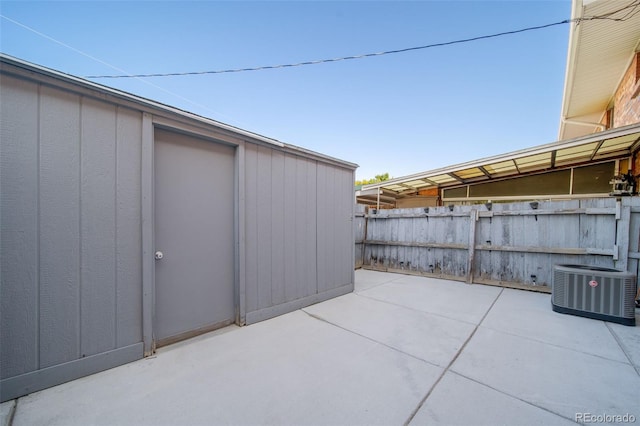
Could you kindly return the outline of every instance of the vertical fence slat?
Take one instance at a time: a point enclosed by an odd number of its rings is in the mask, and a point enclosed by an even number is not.
[[[478,218],[478,210],[474,209],[470,211],[469,226],[469,233],[468,254],[467,271],[467,275],[466,282],[470,284],[473,282],[474,270],[473,272],[475,250],[476,230],[476,226]]]
[[[616,209],[614,199],[590,199],[586,200],[552,201],[533,203],[526,202],[503,204],[445,207],[432,207],[428,209],[402,209],[373,211],[366,217],[367,229],[363,232],[362,263],[363,267],[453,279],[462,281],[541,289],[548,292],[552,279],[553,264],[563,263],[580,263],[626,270],[629,266],[638,269],[636,258],[629,262],[629,251],[637,253],[630,245],[630,232],[635,232],[630,224],[636,200],[626,201]],[[616,215],[620,217],[616,224]]]
[[[620,217],[617,222],[616,231],[616,240],[614,248],[618,255],[618,257],[615,261],[615,267],[622,270],[627,271],[628,259],[631,215],[631,207],[628,205],[623,205],[619,200],[616,206],[620,206]]]

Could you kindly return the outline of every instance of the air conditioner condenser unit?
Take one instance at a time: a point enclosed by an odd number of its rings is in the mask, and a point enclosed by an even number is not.
[[[635,327],[635,310],[636,276],[631,273],[610,268],[582,265],[555,265],[552,286],[552,309],[556,312],[575,315],[622,324]]]

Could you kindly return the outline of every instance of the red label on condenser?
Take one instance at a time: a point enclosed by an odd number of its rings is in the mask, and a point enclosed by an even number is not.
[[[589,285],[593,288],[597,287],[598,286],[598,282],[594,280],[591,280],[589,283]]]

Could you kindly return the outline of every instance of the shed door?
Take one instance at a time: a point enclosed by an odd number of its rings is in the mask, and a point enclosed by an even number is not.
[[[235,316],[234,299],[234,148],[184,135],[156,129],[155,136],[155,245],[156,249],[155,274],[156,307],[155,318],[155,338],[158,345],[167,344],[232,323]]]

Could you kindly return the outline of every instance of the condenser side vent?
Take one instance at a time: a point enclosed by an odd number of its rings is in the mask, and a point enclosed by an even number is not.
[[[552,286],[552,309],[557,312],[570,314],[635,326],[635,309],[634,300],[636,292],[636,278],[634,274],[614,269],[581,265],[555,265]]]

